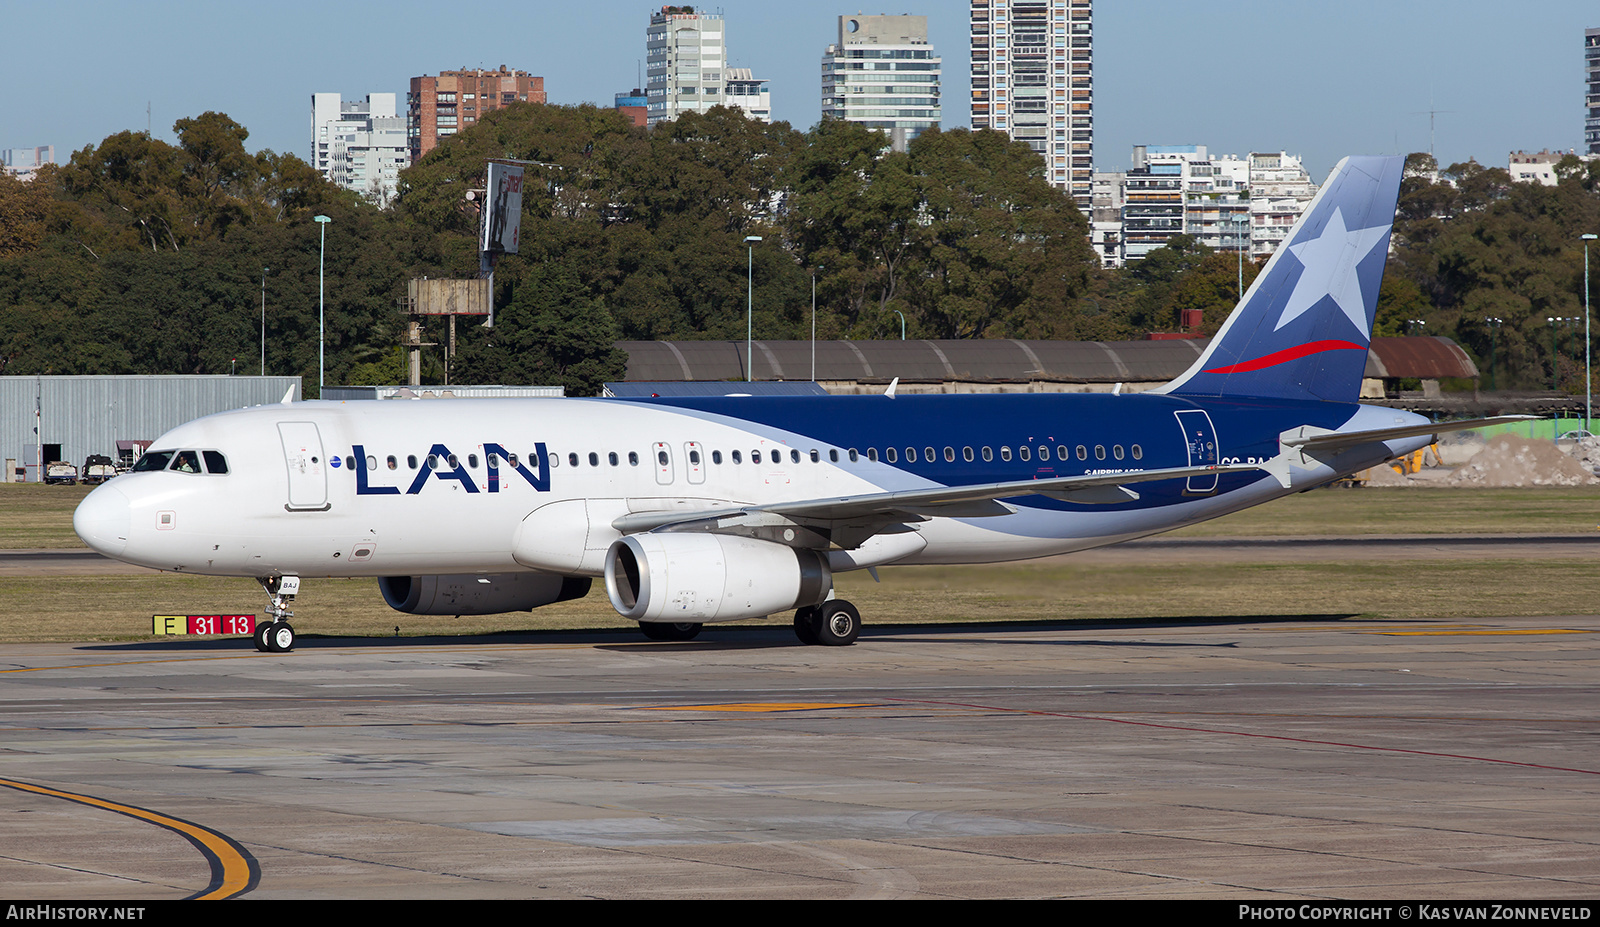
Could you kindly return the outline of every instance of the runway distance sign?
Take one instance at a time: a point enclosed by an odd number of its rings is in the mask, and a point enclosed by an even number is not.
[[[256,615],[153,615],[153,636],[173,635],[235,634],[250,635],[255,631]]]

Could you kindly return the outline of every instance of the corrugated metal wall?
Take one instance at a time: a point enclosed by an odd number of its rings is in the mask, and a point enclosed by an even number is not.
[[[103,454],[115,459],[117,440],[153,439],[175,426],[207,414],[280,401],[292,385],[299,397],[300,377],[286,376],[177,375],[173,376],[76,376],[0,377],[0,459],[16,459],[19,467],[34,454],[31,449],[39,443],[62,445],[62,460],[81,466],[89,454]],[[34,435],[36,406],[40,411],[41,434]]]

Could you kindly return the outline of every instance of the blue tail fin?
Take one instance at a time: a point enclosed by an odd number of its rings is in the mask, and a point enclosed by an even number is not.
[[[1193,397],[1264,397],[1356,402],[1359,395],[1403,169],[1401,157],[1349,157],[1340,162],[1193,368],[1157,391]]]

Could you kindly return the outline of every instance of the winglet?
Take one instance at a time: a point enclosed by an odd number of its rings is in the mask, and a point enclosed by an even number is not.
[[[287,405],[293,403],[293,398],[296,388],[292,383],[280,401],[280,404]]]
[[[884,393],[888,398],[896,398],[896,390],[898,383],[898,376],[894,377]]]

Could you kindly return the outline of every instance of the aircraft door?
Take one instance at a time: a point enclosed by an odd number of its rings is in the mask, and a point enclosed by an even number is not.
[[[685,447],[686,470],[688,482],[692,484],[703,484],[705,480],[705,466],[704,453],[699,442],[686,442]]]
[[[655,442],[652,447],[652,453],[657,482],[661,485],[670,485],[674,480],[674,474],[668,445],[663,442]]]
[[[278,424],[288,472],[288,497],[286,508],[290,510],[311,510],[320,511],[328,509],[326,473],[326,463],[319,431],[313,422],[289,422]]]
[[[1174,412],[1183,433],[1188,455],[1188,466],[1216,466],[1219,461],[1219,451],[1212,423],[1207,412],[1203,410],[1186,410]],[[1212,475],[1188,478],[1186,485],[1185,494],[1204,494],[1216,492],[1219,477]]]

